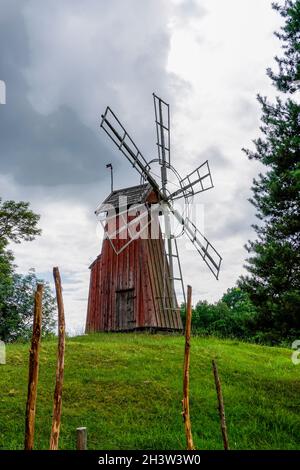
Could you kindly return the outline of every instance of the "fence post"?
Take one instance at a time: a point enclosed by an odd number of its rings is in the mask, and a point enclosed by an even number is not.
[[[194,446],[193,441],[191,427],[189,405],[189,378],[190,356],[190,346],[191,328],[192,306],[192,287],[188,285],[187,290],[187,302],[186,315],[185,338],[184,368],[183,385],[183,398],[182,403],[183,409],[182,413],[184,422],[186,438],[187,450],[194,450]]]
[[[28,389],[25,420],[25,439],[24,446],[25,450],[32,450],[34,445],[35,418],[36,410],[37,389],[39,369],[39,357],[42,327],[42,308],[43,288],[43,284],[37,284],[34,301],[34,309],[33,330],[31,343],[31,347],[29,353],[29,368]]]
[[[62,396],[64,373],[64,363],[65,341],[65,321],[64,308],[60,275],[58,267],[53,267],[53,274],[55,283],[58,312],[58,348],[57,357],[56,380],[54,395],[53,413],[52,424],[50,439],[50,450],[58,450],[58,445],[60,430],[62,406]]]
[[[218,372],[217,364],[215,360],[212,360],[213,370],[216,388],[218,401],[219,417],[220,417],[221,429],[223,441],[224,448],[225,450],[229,450],[229,445],[227,431],[225,416],[225,410],[222,392],[221,384]]]
[[[76,431],[77,438],[76,441],[76,449],[79,450],[87,450],[87,428],[85,427],[78,427]]]

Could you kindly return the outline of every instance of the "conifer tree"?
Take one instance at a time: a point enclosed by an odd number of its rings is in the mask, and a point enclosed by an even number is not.
[[[275,342],[283,338],[299,336],[300,332],[300,187],[300,107],[296,98],[300,88],[300,0],[287,0],[280,4],[273,4],[273,8],[279,12],[284,19],[284,24],[280,31],[275,34],[282,43],[282,57],[276,57],[277,71],[268,68],[267,73],[277,90],[279,95],[273,104],[267,98],[259,95],[258,99],[262,109],[261,137],[254,141],[255,151],[244,150],[249,159],[256,159],[265,166],[265,170],[253,182],[251,203],[256,207],[258,223],[253,226],[257,236],[254,241],[249,241],[246,246],[249,256],[246,262],[247,275],[239,279],[239,286],[248,292],[252,301],[258,310],[257,329],[270,333]]]

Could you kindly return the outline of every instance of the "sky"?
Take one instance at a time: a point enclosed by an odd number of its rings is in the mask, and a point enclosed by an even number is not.
[[[201,227],[210,241],[224,258],[220,278],[217,282],[184,238],[179,243],[184,282],[193,286],[193,300],[217,301],[227,289],[233,286],[244,271],[246,252],[243,245],[256,236],[250,225],[255,221],[254,209],[248,201],[252,180],[262,169],[257,162],[248,161],[241,148],[253,148],[252,140],[259,136],[260,109],[256,99],[257,92],[273,100],[275,92],[265,72],[266,68],[274,65],[273,57],[280,52],[280,43],[272,33],[280,28],[281,18],[272,9],[270,0],[112,0],[62,0],[58,2],[31,0],[0,0],[0,79],[6,88],[6,104],[0,104],[0,198],[29,201],[33,210],[41,215],[42,236],[31,242],[11,246],[15,254],[18,272],[25,273],[31,268],[52,285],[52,266],[59,266],[63,281],[67,328],[71,334],[82,332],[85,324],[89,281],[89,265],[101,251],[101,232],[93,210],[110,193],[110,175],[105,163],[113,163],[115,188],[139,184],[139,177],[99,127],[100,117],[108,105],[115,111],[147,160],[156,158],[156,141],[152,95],[154,91],[171,105],[171,162],[183,177],[208,158],[215,188],[194,197],[194,202],[200,209]]]

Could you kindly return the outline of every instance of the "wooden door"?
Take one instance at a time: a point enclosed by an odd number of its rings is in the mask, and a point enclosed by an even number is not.
[[[135,313],[134,308],[134,288],[130,289],[120,290],[116,291],[116,329],[121,330],[125,330],[134,329],[136,325]]]

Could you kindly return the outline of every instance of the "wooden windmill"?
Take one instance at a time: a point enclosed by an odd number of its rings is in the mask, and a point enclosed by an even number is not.
[[[177,243],[177,236],[172,229],[172,217],[180,227],[180,235],[186,234],[214,276],[218,279],[221,262],[221,256],[190,219],[174,208],[174,201],[183,197],[188,204],[194,195],[207,190],[213,187],[210,169],[207,161],[203,163],[183,179],[171,164],[170,157],[170,120],[169,105],[153,93],[156,125],[158,157],[147,162],[113,111],[108,106],[103,117],[100,125],[140,175],[140,185],[113,191],[97,209],[95,213],[101,218],[105,232],[101,253],[91,265],[90,285],[86,326],[86,331],[124,331],[142,329],[165,330],[182,330],[182,325],[176,294],[175,282],[179,282],[184,295],[184,287]],[[163,224],[158,223],[163,218]]]

